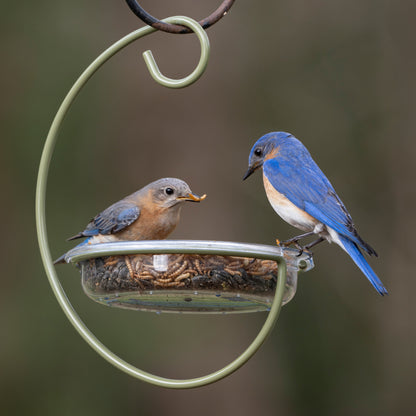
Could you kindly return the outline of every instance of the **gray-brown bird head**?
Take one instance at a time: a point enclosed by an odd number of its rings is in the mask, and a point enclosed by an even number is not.
[[[175,178],[164,178],[151,183],[143,189],[150,190],[154,204],[164,208],[170,208],[182,202],[188,201],[193,202],[199,202],[205,199],[206,195],[200,197],[192,192],[188,184],[182,180]]]

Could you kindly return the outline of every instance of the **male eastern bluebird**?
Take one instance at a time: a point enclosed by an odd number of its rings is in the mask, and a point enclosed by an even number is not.
[[[70,240],[87,237],[80,245],[125,240],[145,240],[164,239],[173,231],[179,221],[181,205],[184,201],[201,202],[207,195],[200,197],[192,193],[187,183],[179,179],[173,178],[163,178],[151,183],[134,193],[115,203],[94,217],[87,225],[85,230],[67,239]],[[53,263],[65,263],[65,253]]]
[[[293,226],[307,232],[306,233],[286,241],[285,244],[298,242],[300,238],[315,234],[319,235],[319,239],[304,247],[309,248],[325,240],[336,243],[346,251],[376,289],[383,296],[387,291],[362,254],[360,248],[370,255],[378,256],[375,250],[359,236],[349,213],[329,181],[312,158],[310,154],[303,144],[291,134],[284,132],[272,132],[261,137],[252,147],[249,157],[249,166],[244,179],[250,176],[256,169],[263,167],[263,182],[268,199],[273,208],[280,217]]]

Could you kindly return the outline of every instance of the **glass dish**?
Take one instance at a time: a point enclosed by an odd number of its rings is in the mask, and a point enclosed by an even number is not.
[[[66,262],[75,262],[81,270],[82,286],[86,294],[95,301],[108,306],[147,311],[163,312],[226,313],[264,311],[270,307],[276,287],[277,274],[279,265],[275,258],[284,257],[287,266],[286,285],[282,304],[288,303],[296,293],[298,272],[310,270],[314,265],[310,253],[302,253],[299,257],[299,251],[294,249],[263,245],[213,241],[164,240],[162,241],[135,241],[86,245],[74,248],[66,256]]]

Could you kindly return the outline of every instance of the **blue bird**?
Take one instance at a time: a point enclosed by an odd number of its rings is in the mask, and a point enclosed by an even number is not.
[[[371,255],[377,256],[375,250],[359,236],[352,219],[345,206],[324,174],[317,165],[304,145],[290,133],[282,132],[272,132],[261,137],[252,147],[249,157],[249,167],[243,179],[247,178],[259,168],[263,167],[263,179],[265,191],[269,201],[276,213],[285,221],[306,233],[283,242],[284,245],[295,243],[299,247],[298,241],[302,238],[316,233],[320,238],[300,249],[308,249],[323,241],[334,242],[346,251],[375,288],[379,294],[383,295],[387,294],[387,290],[365,259],[360,249]]]
[[[91,220],[83,231],[67,239],[72,240],[80,238],[87,238],[79,245],[128,240],[147,240],[164,239],[173,231],[179,220],[182,203],[186,201],[199,202],[205,199],[206,195],[200,197],[192,193],[187,183],[179,179],[173,178],[163,178],[151,183],[143,188],[108,207]],[[66,253],[56,260],[53,264],[64,263]]]

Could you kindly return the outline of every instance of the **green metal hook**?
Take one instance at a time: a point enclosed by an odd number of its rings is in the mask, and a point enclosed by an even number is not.
[[[181,23],[192,29],[193,32],[197,35],[201,45],[201,54],[199,62],[194,71],[188,76],[178,80],[172,79],[165,76],[161,73],[150,50],[143,53],[143,57],[150,73],[156,82],[168,88],[182,88],[196,82],[205,70],[208,61],[209,53],[209,40],[207,34],[197,22],[188,18],[178,17],[174,18],[165,19],[166,22],[179,23],[181,19],[186,19],[187,23]]]
[[[177,380],[158,377],[138,369],[114,354],[93,335],[79,317],[69,301],[57,276],[49,248],[47,235],[45,207],[48,172],[54,148],[62,122],[71,105],[85,84],[103,64],[119,51],[134,41],[157,30],[149,26],[146,26],[122,38],[105,51],[85,70],[74,84],[60,106],[51,125],[43,150],[39,167],[36,194],[36,221],[38,240],[43,264],[51,287],[60,305],[68,319],[85,341],[100,355],[116,367],[134,377],[152,384],[169,388],[192,388],[212,383],[232,373],[245,363],[256,352],[270,332],[278,317],[281,307],[286,281],[286,263],[283,257],[275,257],[279,264],[277,288],[270,312],[261,330],[250,346],[234,361],[222,369],[206,376],[187,380]],[[201,75],[205,69],[209,53],[209,41],[203,29],[192,19],[178,16],[165,19],[166,22],[184,25],[189,27],[198,35],[202,50],[199,64],[192,74],[180,80],[172,80],[163,76],[158,69],[152,57],[150,52],[146,52],[144,57],[149,70],[156,81],[170,88],[182,88],[196,81]]]

